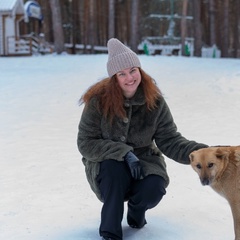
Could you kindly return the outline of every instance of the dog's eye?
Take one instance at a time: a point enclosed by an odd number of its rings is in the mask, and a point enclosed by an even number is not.
[[[209,163],[208,166],[208,168],[212,168],[214,164],[213,163]]]
[[[198,164],[195,166],[199,169],[201,169],[202,168],[200,164]]]

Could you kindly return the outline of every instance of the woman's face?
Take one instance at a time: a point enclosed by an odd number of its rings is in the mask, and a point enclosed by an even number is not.
[[[133,68],[128,68],[118,72],[117,74],[116,72],[116,77],[119,85],[122,90],[124,95],[126,98],[130,98],[133,97],[133,96],[137,90],[138,87],[141,81],[141,75],[138,67],[131,67]]]

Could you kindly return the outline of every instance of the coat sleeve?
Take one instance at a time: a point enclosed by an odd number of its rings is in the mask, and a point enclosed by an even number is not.
[[[160,109],[157,127],[156,132],[154,137],[156,144],[162,153],[168,157],[180,163],[186,164],[190,164],[189,154],[193,151],[201,148],[205,148],[209,147],[205,144],[194,142],[196,141],[191,141],[182,136],[180,132],[177,131],[177,127],[173,119],[172,115],[168,106],[163,97],[160,101]]]
[[[97,110],[96,103],[96,99],[92,99],[84,108],[80,121],[78,131],[77,142],[78,148],[83,157],[84,158],[89,161],[96,162],[100,162],[104,160],[111,159],[115,160],[122,161],[127,152],[133,149],[132,147],[122,142],[117,142],[110,139],[103,139],[102,132],[105,130],[101,128],[101,124],[102,114]]]

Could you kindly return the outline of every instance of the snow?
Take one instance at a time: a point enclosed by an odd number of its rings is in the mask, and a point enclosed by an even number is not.
[[[53,55],[45,56],[0,58],[0,193],[0,239],[11,240],[81,240],[99,239],[98,230],[102,205],[91,191],[86,179],[83,165],[76,145],[77,129],[83,106],[78,106],[78,100],[83,92],[93,83],[107,75],[106,68],[107,55],[81,55],[77,56],[63,55],[59,56]],[[219,59],[149,56],[140,56],[143,69],[155,78],[169,105],[179,130],[185,137],[211,145],[239,145],[240,141],[239,119],[240,115],[239,107],[240,103],[240,59]],[[209,188],[201,185],[197,175],[190,166],[182,165],[166,158],[171,182],[166,195],[157,207],[146,212],[148,224],[141,230],[133,230],[128,227],[126,221],[126,210],[122,221],[124,239],[141,240],[145,239],[158,240],[203,240],[225,240],[234,238],[232,217],[229,205],[226,200]]]

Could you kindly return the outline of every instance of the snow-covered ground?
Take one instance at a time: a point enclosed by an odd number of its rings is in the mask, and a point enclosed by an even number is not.
[[[78,107],[78,100],[83,92],[93,83],[107,75],[106,68],[107,55],[86,55],[74,56],[64,55],[58,56],[49,56],[0,58],[0,219],[0,239],[7,240],[88,240],[99,239],[98,232],[101,204],[91,191],[86,179],[83,165],[76,145],[77,129],[83,106]],[[211,145],[240,145],[240,59],[211,59],[155,56],[140,56],[143,69],[155,78],[169,105],[179,130],[185,137]],[[230,240],[234,238],[232,217],[228,203],[208,187],[202,187],[197,175],[189,166],[179,164],[166,158],[171,182],[167,190],[167,194],[158,206],[147,213],[148,224],[141,230],[130,229],[126,224],[126,214],[122,223],[124,239],[141,240],[149,239],[154,240]]]

